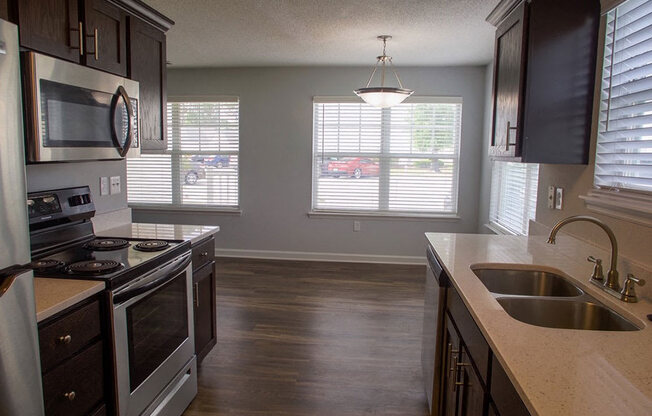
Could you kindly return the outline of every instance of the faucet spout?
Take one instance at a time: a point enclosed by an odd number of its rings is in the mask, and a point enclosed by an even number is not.
[[[599,219],[589,216],[571,216],[560,221],[552,228],[547,242],[550,244],[555,244],[556,240],[556,236],[560,229],[567,224],[579,221],[585,221],[597,225],[604,230],[610,240],[611,248],[610,270],[608,272],[604,286],[615,291],[620,291],[619,276],[617,269],[617,262],[618,250],[616,238],[612,230],[604,223]]]

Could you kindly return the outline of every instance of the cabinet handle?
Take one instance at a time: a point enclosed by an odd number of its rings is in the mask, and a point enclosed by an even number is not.
[[[457,349],[453,349],[453,347],[452,343],[448,343],[448,361],[449,365],[452,361],[453,359],[453,354],[455,354],[455,355],[460,351]],[[456,367],[451,365],[450,372],[454,372]]]
[[[58,342],[62,344],[70,344],[72,340],[72,339],[71,335],[67,334],[69,335],[61,336],[58,338]]]
[[[95,60],[98,60],[99,58],[98,43],[99,45],[98,37],[99,39],[98,30],[96,27],[94,30],[94,56]]]
[[[92,35],[86,35],[86,37],[93,37],[94,49],[93,53],[95,61],[99,59],[99,52],[98,48],[99,40],[98,41],[99,37],[98,29],[96,27]]]
[[[195,301],[195,307],[198,308],[199,306],[199,283],[194,283]]]
[[[64,393],[64,397],[70,401],[74,401],[76,397],[76,395],[75,391],[69,391],[71,392]]]
[[[509,139],[511,130],[516,130],[517,128],[517,126],[511,126],[511,122],[509,121],[507,121],[506,136],[506,145],[505,150],[508,151],[509,151],[510,144],[511,145],[515,145],[515,143],[513,144],[511,144]]]
[[[71,49],[79,49],[79,53],[81,57],[82,56],[84,55],[84,48],[83,43],[84,45],[84,40],[83,23],[80,21],[78,24],[78,29],[71,29],[72,32],[77,31],[78,33],[78,40],[79,44],[78,48],[76,47],[72,47],[71,45]]]

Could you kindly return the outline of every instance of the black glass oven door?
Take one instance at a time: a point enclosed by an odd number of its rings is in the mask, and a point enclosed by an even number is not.
[[[186,282],[186,271],[138,301],[126,308],[129,360],[129,375],[131,393],[182,344],[189,336],[188,307],[188,298]]]

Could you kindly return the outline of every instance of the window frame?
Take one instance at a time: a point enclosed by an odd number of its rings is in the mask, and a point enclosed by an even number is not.
[[[182,186],[179,179],[176,183],[173,179],[171,186],[171,197],[173,202],[169,203],[156,203],[128,202],[128,207],[135,210],[141,211],[184,212],[208,212],[218,214],[225,214],[242,215],[241,204],[241,174],[240,165],[241,163],[240,152],[241,147],[240,142],[241,135],[240,112],[240,97],[231,95],[168,95],[166,105],[173,103],[238,103],[238,151],[220,152],[220,154],[236,155],[238,159],[237,186],[238,188],[237,206],[208,206],[174,203],[175,191],[175,186]],[[142,154],[163,155],[170,155],[171,171],[172,178],[180,177],[180,159],[184,154],[201,155],[214,155],[216,151],[197,151],[186,153],[179,150],[166,150]],[[171,131],[172,125],[167,122],[167,129]],[[178,159],[175,164],[174,155]],[[168,114],[172,109],[167,109]]]
[[[603,0],[598,43],[598,60],[597,64],[594,94],[594,111],[591,162],[592,171],[591,178],[593,188],[587,190],[585,194],[578,197],[583,200],[587,210],[629,222],[652,227],[652,193],[624,188],[617,188],[601,187],[595,184],[595,177],[597,165],[596,161],[600,123],[600,108],[602,100],[602,84],[604,72],[607,21],[609,12],[627,0]]]
[[[373,219],[387,219],[424,220],[430,221],[435,220],[448,222],[460,220],[459,209],[461,152],[463,136],[462,132],[464,109],[463,96],[412,96],[403,102],[407,104],[460,104],[460,115],[459,138],[455,154],[444,156],[456,160],[453,176],[455,181],[454,193],[455,197],[454,211],[450,213],[440,212],[396,211],[380,210],[355,210],[315,208],[315,200],[316,195],[315,187],[320,175],[316,175],[317,169],[315,165],[316,161],[314,150],[316,125],[314,105],[328,103],[344,103],[365,104],[365,102],[357,97],[345,96],[314,96],[312,102],[312,116],[311,159],[311,204],[307,216],[315,218],[339,218],[343,217]],[[367,158],[380,158],[386,155],[392,157],[392,153],[385,153],[381,150],[377,153],[356,152],[356,157]],[[409,157],[431,159],[432,155],[422,155],[416,154]],[[385,146],[383,133],[381,133],[381,149]],[[391,110],[387,108],[382,110]],[[383,186],[379,184],[380,189]]]

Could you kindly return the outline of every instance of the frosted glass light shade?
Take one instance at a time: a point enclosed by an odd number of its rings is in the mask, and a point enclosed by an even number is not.
[[[364,101],[373,106],[383,108],[391,107],[400,103],[415,92],[413,90],[391,87],[367,87],[354,90],[354,93],[364,100]]]

